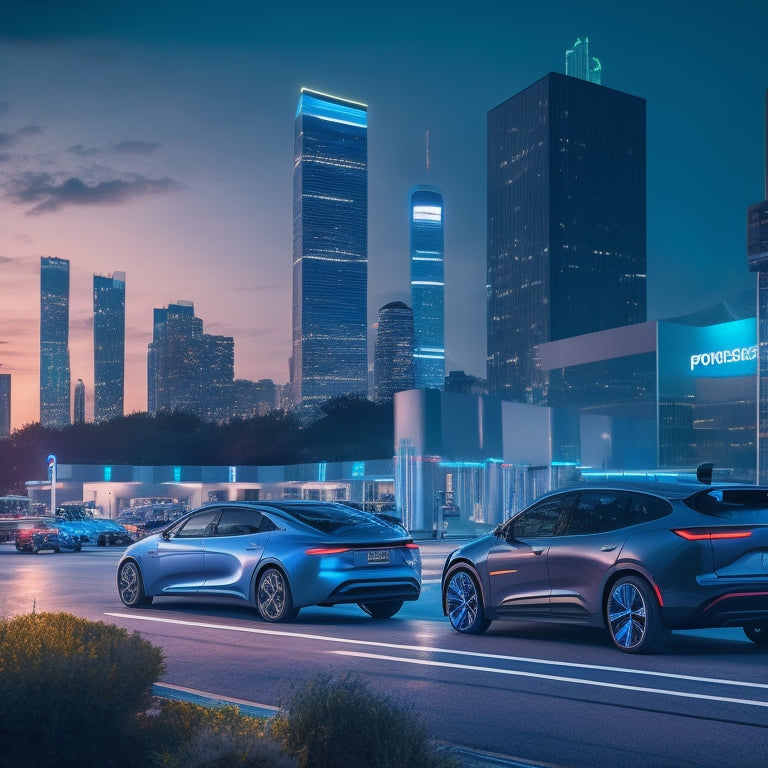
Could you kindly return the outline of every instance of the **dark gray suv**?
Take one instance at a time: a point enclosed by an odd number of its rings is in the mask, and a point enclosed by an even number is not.
[[[490,535],[480,537],[449,554],[442,576],[443,609],[455,631],[472,634],[482,633],[494,619],[514,619],[606,627],[616,648],[629,653],[653,653],[662,647],[670,629],[740,626],[751,641],[768,644],[768,488],[752,486],[710,486],[650,483],[586,484],[547,494],[502,524]]]

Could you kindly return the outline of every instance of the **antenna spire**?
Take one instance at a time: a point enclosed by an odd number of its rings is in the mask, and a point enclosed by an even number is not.
[[[429,131],[427,128],[425,137],[426,161],[426,171],[429,172]]]

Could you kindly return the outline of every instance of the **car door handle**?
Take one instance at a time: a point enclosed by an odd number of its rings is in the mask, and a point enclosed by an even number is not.
[[[608,552],[613,551],[618,546],[615,544],[607,544],[600,547],[601,551]]]

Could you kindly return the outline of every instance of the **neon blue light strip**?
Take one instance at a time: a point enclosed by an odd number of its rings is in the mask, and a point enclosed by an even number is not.
[[[303,92],[300,97],[297,112],[297,117],[301,114],[335,122],[367,128],[367,112],[365,108],[349,106],[315,97]]]

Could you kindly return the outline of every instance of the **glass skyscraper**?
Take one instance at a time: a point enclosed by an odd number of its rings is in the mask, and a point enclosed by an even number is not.
[[[414,322],[412,309],[400,301],[387,304],[380,308],[374,356],[374,396],[377,401],[391,400],[396,392],[414,389]]]
[[[203,333],[203,321],[194,315],[194,305],[190,302],[178,302],[167,307],[154,309],[153,341],[148,345],[148,411],[154,415],[159,411],[186,411],[195,414],[208,421],[221,422],[229,420],[232,416],[234,379],[234,338]]]
[[[0,374],[0,438],[9,436],[11,429],[11,374]]]
[[[565,70],[567,75],[589,81],[597,84],[601,84],[602,68],[599,59],[589,56],[589,40],[585,37],[583,41],[581,39],[577,39],[572,49],[566,51],[565,58]]]
[[[367,106],[302,88],[295,120],[293,271],[293,306],[291,384],[294,403],[319,403],[329,398],[349,394],[367,394],[367,228],[368,206],[367,183]]]
[[[547,380],[536,373],[534,349],[538,344],[646,321],[646,179],[645,100],[565,75],[551,73],[488,113],[487,252],[487,362],[489,392],[505,399],[538,404],[546,400]]]
[[[125,320],[125,272],[116,272],[111,276],[93,275],[94,345],[94,421],[100,422],[124,416]]]
[[[756,272],[757,286],[757,325],[758,361],[757,464],[757,482],[762,485],[768,484],[768,91],[765,93],[765,200],[750,206],[747,212],[747,255],[749,270]]]
[[[53,257],[41,257],[41,303],[40,326],[40,421],[43,426],[54,427],[68,426],[71,422],[71,404],[70,365],[68,344],[69,318],[69,260]]]
[[[445,378],[444,312],[444,213],[443,196],[436,187],[420,185],[411,189],[409,198],[410,228],[410,267],[411,299],[414,321],[414,388],[432,388],[443,389]]]

